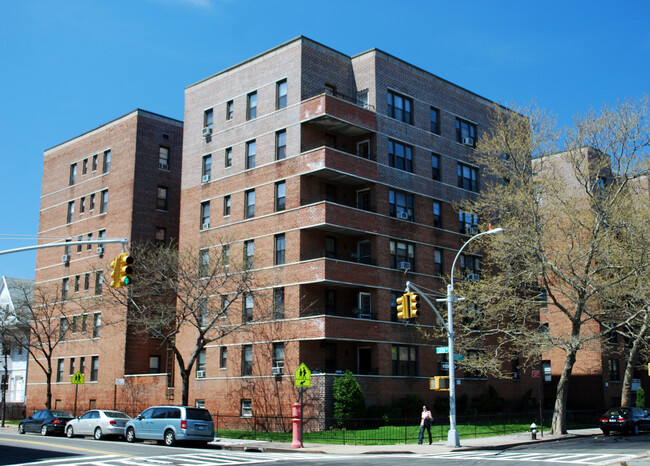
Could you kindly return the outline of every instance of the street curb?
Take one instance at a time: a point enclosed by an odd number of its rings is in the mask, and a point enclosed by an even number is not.
[[[593,435],[565,434],[560,436],[551,438],[543,438],[534,440],[530,440],[490,446],[490,445],[461,447],[452,449],[449,451],[465,451],[488,450],[499,450],[513,448],[522,445],[527,445],[557,441],[569,440],[569,439],[585,437],[590,437]]]

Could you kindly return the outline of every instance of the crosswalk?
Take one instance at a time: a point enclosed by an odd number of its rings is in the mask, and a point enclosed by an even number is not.
[[[522,463],[530,462],[543,463],[566,464],[597,465],[625,463],[636,457],[634,455],[620,454],[584,453],[576,453],[566,452],[562,453],[546,452],[533,452],[497,451],[458,451],[454,452],[435,454],[429,454],[424,456],[434,459],[482,462],[492,461],[497,462]]]

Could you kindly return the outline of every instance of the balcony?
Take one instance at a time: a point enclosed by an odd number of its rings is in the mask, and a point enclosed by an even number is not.
[[[323,94],[306,100],[301,103],[301,122],[307,122],[319,126],[328,132],[353,137],[368,135],[377,131],[377,117],[375,112],[334,95]]]

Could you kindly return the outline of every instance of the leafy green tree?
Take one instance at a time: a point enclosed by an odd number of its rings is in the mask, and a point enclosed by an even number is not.
[[[636,407],[640,408],[645,409],[645,393],[642,387],[637,388],[636,397]]]
[[[338,425],[342,427],[350,425],[350,420],[364,417],[365,413],[365,399],[361,387],[351,372],[348,369],[343,376],[336,379],[333,385],[334,407],[334,416]]]

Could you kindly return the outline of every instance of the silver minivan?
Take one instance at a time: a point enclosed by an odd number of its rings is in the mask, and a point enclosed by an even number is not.
[[[128,442],[134,442],[138,440],[153,440],[164,441],[164,445],[171,446],[178,441],[195,441],[207,443],[214,439],[214,427],[212,417],[208,409],[182,406],[165,405],[150,407],[127,423],[125,427],[125,437]]]

